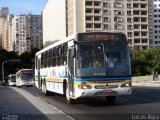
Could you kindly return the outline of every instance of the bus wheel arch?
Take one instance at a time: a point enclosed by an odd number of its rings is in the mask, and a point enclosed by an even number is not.
[[[69,94],[68,84],[66,84],[66,93],[65,91],[66,95],[65,93],[67,103],[70,104],[75,104],[76,102],[76,100],[70,97]]]
[[[65,78],[63,81],[63,95],[66,96],[67,83],[67,80]]]

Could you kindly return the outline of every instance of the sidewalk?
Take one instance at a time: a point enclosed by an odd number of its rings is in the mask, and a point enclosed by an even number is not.
[[[156,87],[160,87],[160,80],[156,81],[151,80],[153,79],[152,75],[148,76],[144,76],[132,77],[132,85],[135,86],[145,86]],[[159,77],[160,79],[160,74]]]

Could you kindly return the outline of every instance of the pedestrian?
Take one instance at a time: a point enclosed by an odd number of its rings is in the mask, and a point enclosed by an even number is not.
[[[152,73],[153,77],[153,82],[155,79],[155,73],[154,69]]]
[[[155,80],[158,81],[159,80],[158,73],[156,70],[155,75]]]

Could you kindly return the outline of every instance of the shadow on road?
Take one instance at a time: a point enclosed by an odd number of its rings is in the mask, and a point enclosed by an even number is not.
[[[45,115],[29,101],[23,96],[16,91],[11,88],[7,86],[0,86],[0,120],[12,120],[10,119],[19,120],[49,120],[46,115]],[[17,89],[19,89],[18,87]]]

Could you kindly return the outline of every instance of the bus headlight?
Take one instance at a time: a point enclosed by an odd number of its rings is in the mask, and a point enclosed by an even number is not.
[[[127,84],[122,84],[121,87],[131,87],[131,83]]]
[[[78,88],[81,89],[91,89],[93,87],[90,85],[78,85]]]

